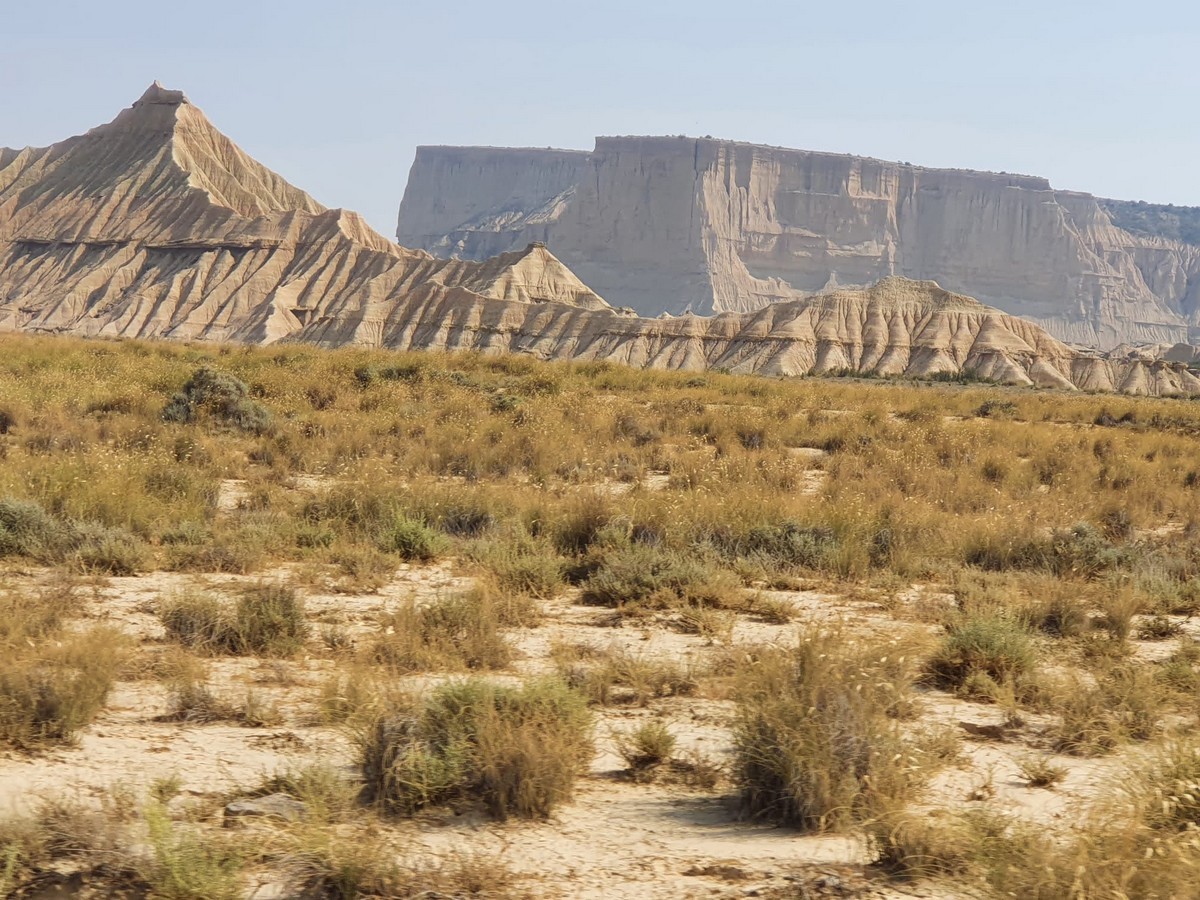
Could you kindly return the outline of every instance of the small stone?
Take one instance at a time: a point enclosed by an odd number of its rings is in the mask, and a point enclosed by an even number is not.
[[[227,821],[239,818],[275,818],[290,822],[300,821],[306,814],[306,804],[284,793],[275,793],[263,797],[242,799],[229,803],[224,810],[224,816]]]

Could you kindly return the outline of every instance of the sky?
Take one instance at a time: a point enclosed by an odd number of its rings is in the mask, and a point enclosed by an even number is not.
[[[156,80],[182,91],[247,152],[329,206],[355,209],[390,237],[417,144],[477,144],[588,149],[600,134],[688,134],[863,155],[912,163],[1043,175],[1056,187],[1117,198],[1200,206],[1200,64],[1200,5],[1186,0],[947,2],[940,0],[806,2],[675,0],[381,2],[59,0],[8,5],[0,19],[0,147],[43,146],[110,120]]]

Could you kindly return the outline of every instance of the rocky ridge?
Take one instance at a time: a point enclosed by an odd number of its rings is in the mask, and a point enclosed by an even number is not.
[[[1191,233],[1187,213],[1100,200],[1088,194],[1055,190],[1045,178],[930,168],[860,157],[682,137],[600,137],[591,153],[524,149],[419,147],[400,209],[398,240],[443,255],[474,260],[540,240],[610,302],[630,306],[642,314],[742,312],[817,292],[865,286],[891,275],[932,281],[1038,323],[1061,340],[1105,350],[1127,343],[1200,341],[1200,246],[1178,239]],[[1114,217],[1137,230],[1117,227]]]
[[[538,242],[479,261],[441,259],[396,245],[377,234],[352,212],[328,209],[243,153],[182,95],[156,85],[109,124],[44,149],[0,150],[0,329],[125,337],[254,342],[298,341],[322,345],[525,353],[548,359],[603,360],[638,366],[699,371],[714,369],[783,376],[838,372],[915,377],[965,374],[1007,383],[1156,394],[1200,393],[1200,379],[1183,364],[1080,353],[1055,340],[1039,327],[923,281],[889,277],[868,289],[835,291],[717,315],[644,318],[611,307]],[[557,190],[575,176],[578,158],[563,153],[560,171],[522,187],[531,195]],[[562,196],[540,212],[548,221],[561,213]],[[495,204],[495,196],[480,195],[479,204]]]
[[[426,296],[486,297],[525,303],[554,302],[586,309],[608,306],[543,248],[531,248],[481,263],[434,259],[428,253],[401,248],[376,233],[354,212],[328,209],[243,153],[180,93],[156,84],[112,122],[47,148],[0,151],[0,328],[117,336],[267,342],[293,335],[335,308],[357,310],[356,326],[370,331],[380,306],[419,290]]]

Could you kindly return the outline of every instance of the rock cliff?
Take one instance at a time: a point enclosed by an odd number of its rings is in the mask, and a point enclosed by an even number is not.
[[[609,301],[645,314],[746,311],[813,292],[868,285],[889,275],[928,279],[1040,324],[1061,340],[1107,350],[1120,344],[1200,340],[1200,246],[1188,243],[1190,217],[1171,216],[1078,193],[1054,190],[1045,178],[929,168],[851,156],[783,149],[707,139],[601,137],[590,154],[559,151],[419,147],[400,209],[398,239],[441,255],[475,260],[539,240]],[[1114,225],[1114,217],[1141,226],[1132,231]]]
[[[1159,394],[1200,393],[1200,380],[1185,363],[1085,354],[1062,345],[1039,327],[934,285],[890,276],[868,290],[849,290],[767,304],[744,300],[747,311],[650,319],[612,308],[539,243],[477,261],[442,259],[392,243],[374,232],[354,213],[326,208],[241,152],[183,96],[156,85],[113,122],[44,149],[0,150],[0,329],[151,338],[253,342],[298,341],[323,345],[529,353],[545,359],[606,360],[638,366],[702,371],[711,368],[783,376],[836,371],[908,376],[966,373],[1007,383]],[[553,195],[536,210],[516,214],[523,223],[561,218],[591,161],[587,154],[557,154],[543,172],[513,166],[473,203],[490,208],[511,198]],[[645,238],[664,232],[682,252],[691,250],[691,226],[681,226],[673,211],[660,222],[651,214]],[[614,219],[613,236],[632,253],[639,249],[638,232]],[[739,284],[780,292],[788,290],[781,282],[747,275]],[[657,272],[654,253],[642,253],[647,271]],[[465,152],[463,167],[476,166],[474,152]]]

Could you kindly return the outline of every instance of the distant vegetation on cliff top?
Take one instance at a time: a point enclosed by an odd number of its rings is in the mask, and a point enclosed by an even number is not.
[[[1189,207],[1148,203],[1144,201],[1122,201],[1103,199],[1099,203],[1118,227],[1139,235],[1166,238],[1200,246],[1200,207]]]

